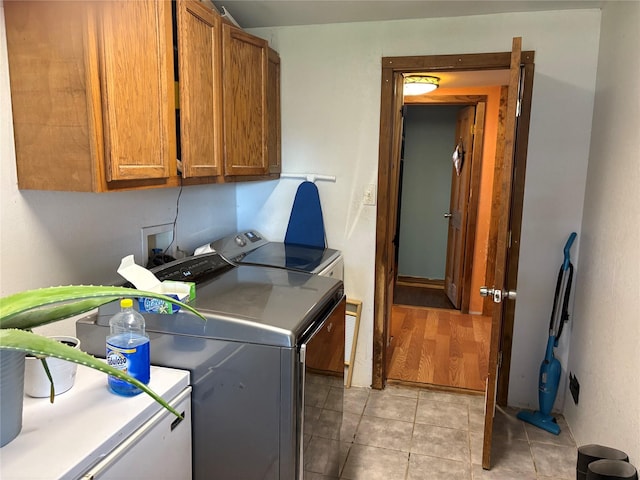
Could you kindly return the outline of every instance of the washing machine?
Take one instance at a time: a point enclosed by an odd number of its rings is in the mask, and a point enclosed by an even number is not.
[[[271,242],[256,230],[248,230],[221,238],[196,249],[194,255],[209,253],[217,253],[232,263],[237,264],[282,268],[289,270],[300,271],[333,278],[344,281],[344,261],[341,251],[329,248],[321,248],[281,242]]]
[[[335,478],[339,476],[344,373],[339,360],[345,355],[343,350],[329,356],[327,344],[344,345],[344,329],[326,327],[346,315],[343,281],[302,272],[261,266],[232,265],[218,254],[210,253],[177,260],[151,270],[159,280],[187,280],[196,284],[196,298],[189,303],[206,317],[205,321],[189,312],[179,311],[174,314],[143,313],[150,342],[151,364],[189,370],[191,382],[193,466],[193,480],[301,480],[319,475],[315,459],[326,458],[327,477]],[[97,314],[76,320],[76,331],[84,350],[93,355],[104,357],[106,337],[109,333],[109,319],[121,309],[117,301],[99,307]],[[330,429],[313,428],[319,423],[319,416],[334,419]]]

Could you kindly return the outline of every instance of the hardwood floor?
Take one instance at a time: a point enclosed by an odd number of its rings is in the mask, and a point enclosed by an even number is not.
[[[488,366],[488,359],[491,325],[491,317],[476,315],[462,314],[458,311],[393,305],[392,309],[391,332],[392,338],[389,351],[388,379],[414,383],[429,384],[484,392]]]

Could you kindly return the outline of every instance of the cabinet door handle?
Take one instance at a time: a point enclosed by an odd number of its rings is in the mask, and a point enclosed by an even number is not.
[[[181,417],[182,418],[177,418],[171,423],[170,430],[172,431],[183,421],[185,414],[184,410],[183,412],[180,413]]]

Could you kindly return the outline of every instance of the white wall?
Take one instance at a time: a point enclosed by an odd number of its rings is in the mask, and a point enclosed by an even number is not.
[[[631,462],[640,467],[640,234],[640,88],[638,80],[640,73],[639,45],[640,2],[612,2],[603,9],[593,125],[582,229],[581,253],[575,292],[575,306],[569,368],[577,376],[581,386],[579,402],[576,406],[568,393],[565,405],[565,413],[578,444],[598,443],[621,449],[629,454]]]
[[[344,251],[347,295],[363,300],[363,314],[353,381],[354,385],[371,385],[376,208],[361,203],[367,184],[377,184],[381,63],[382,56],[422,55],[510,51],[512,36],[523,36],[523,49],[536,51],[534,90],[524,210],[524,220],[510,395],[512,405],[536,405],[539,362],[543,354],[556,277],[566,236],[572,229],[579,232],[587,163],[599,36],[600,10],[567,11],[508,14],[398,21],[255,29],[251,32],[268,39],[281,55],[283,172],[312,172],[337,176],[337,183],[319,183],[329,245]],[[283,238],[297,181],[282,181],[238,186],[238,227],[255,227],[275,240]]]
[[[0,227],[0,289],[2,296],[28,289],[54,285],[76,283],[104,283],[120,280],[116,270],[122,257],[134,252],[137,263],[146,263],[141,254],[141,227],[174,222],[179,188],[102,194],[32,191],[18,191],[17,186],[4,15],[3,5],[0,9]],[[236,231],[235,185],[218,186],[185,187],[180,198],[177,226],[177,244],[183,250],[190,250],[215,238]]]

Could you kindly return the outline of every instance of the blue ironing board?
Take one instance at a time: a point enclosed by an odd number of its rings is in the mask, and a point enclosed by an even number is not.
[[[295,196],[284,241],[285,244],[293,244],[321,248],[326,248],[326,239],[322,212],[318,190],[315,184],[309,181],[304,181],[299,186]]]

